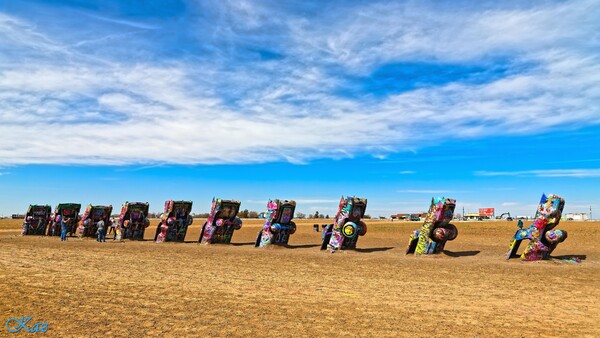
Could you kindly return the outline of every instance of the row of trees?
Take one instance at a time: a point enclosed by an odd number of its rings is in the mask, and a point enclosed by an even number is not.
[[[298,219],[307,219],[305,218],[312,219],[330,219],[330,217],[327,213],[327,215],[321,214],[317,211],[313,214],[309,214],[307,215],[303,213],[297,212],[295,218]],[[367,214],[365,214],[363,218],[366,219],[371,219],[371,216]]]
[[[241,218],[259,218],[259,213],[255,211],[251,211],[247,209],[246,209],[239,211],[237,216]],[[195,218],[208,218],[209,214],[210,213],[201,213],[195,214],[195,213],[191,215]]]
[[[298,219],[328,219],[331,217],[327,214],[328,215],[320,214],[318,211],[313,214],[309,214],[307,215],[303,213],[299,212],[297,212],[295,218]]]

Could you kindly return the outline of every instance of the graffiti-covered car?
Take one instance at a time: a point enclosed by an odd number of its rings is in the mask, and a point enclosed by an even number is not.
[[[327,249],[333,252],[346,249],[355,249],[359,236],[364,236],[367,231],[367,225],[361,219],[365,213],[367,205],[367,199],[350,196],[344,197],[342,195],[333,224],[327,224],[322,226],[322,241],[321,250]]]
[[[81,219],[80,223],[83,227],[83,233],[80,235],[87,237],[95,237],[97,233],[97,225],[100,220],[104,221],[106,231],[111,225],[110,217],[113,209],[112,205],[105,206],[99,205],[93,205],[89,204],[86,208]]]
[[[145,229],[151,224],[147,217],[149,209],[149,203],[145,202],[131,202],[127,201],[122,205],[117,226],[117,234],[121,233],[123,239],[135,239],[142,240],[144,237]]]
[[[45,235],[48,225],[51,220],[51,207],[48,205],[29,205],[29,206],[23,220],[22,229],[22,235]]]
[[[79,213],[81,208],[81,204],[75,203],[59,203],[56,207],[52,216],[47,232],[47,236],[59,236],[61,232],[61,219],[66,223],[68,228],[67,233],[71,236],[77,233],[77,227],[80,220],[80,216]]]
[[[179,201],[169,200],[165,202],[163,214],[157,227],[154,239],[158,244],[165,241],[175,241],[184,242],[188,228],[193,222],[192,216],[190,215],[192,208],[193,201]]]
[[[454,240],[458,234],[457,227],[448,222],[452,221],[456,204],[456,200],[450,198],[438,197],[432,199],[428,213],[423,224],[419,230],[416,230],[411,233],[407,249],[406,254],[414,253],[415,255],[428,254],[437,254],[442,252],[447,241]]]
[[[232,200],[225,200],[218,198],[213,198],[211,210],[207,219],[202,228],[199,239],[199,242],[204,244],[219,243],[230,243],[234,231],[240,229],[242,225],[242,220],[237,216],[241,203],[240,201]]]
[[[507,254],[506,259],[517,256],[517,252],[522,241],[529,240],[528,244],[520,256],[523,261],[536,261],[544,259],[548,259],[558,244],[564,241],[567,237],[567,232],[559,229],[553,230],[559,223],[561,218],[565,202],[563,198],[553,194],[547,195],[543,194],[539,203],[536,213],[534,221],[528,228],[522,228],[522,222],[519,222],[518,229],[513,236],[509,246],[509,250]]]
[[[272,244],[283,245],[287,245],[290,237],[296,230],[296,224],[291,220],[293,220],[296,202],[292,200],[282,200],[277,199],[273,200],[269,200],[267,204],[266,220],[262,228],[259,232],[255,244],[256,247],[266,247]]]

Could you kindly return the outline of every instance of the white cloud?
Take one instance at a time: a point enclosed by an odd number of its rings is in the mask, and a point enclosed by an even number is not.
[[[600,28],[597,18],[600,6],[596,1],[548,2],[528,7],[455,8],[441,11],[435,4],[397,3],[373,3],[320,13],[310,19],[277,7],[244,2],[215,4],[216,20],[211,31],[199,38],[201,46],[217,50],[210,58],[186,53],[181,58],[155,59],[131,51],[144,49],[129,45],[149,38],[143,35],[120,35],[112,28],[97,37],[79,36],[65,24],[65,34],[52,34],[23,17],[0,14],[0,43],[5,51],[0,57],[0,164],[61,163],[97,164],[162,163],[250,163],[281,160],[297,163],[322,157],[341,158],[367,153],[383,159],[390,152],[416,149],[431,144],[430,131],[436,130],[436,139],[485,137],[492,135],[537,133],[566,125],[574,127],[600,123],[599,99],[600,67],[598,40],[590,39]],[[483,83],[456,82],[421,88],[379,98],[343,96],[335,93],[351,76],[365,76],[383,64],[404,62],[489,63],[494,59],[506,59],[510,72]],[[261,62],[238,62],[236,51],[249,47],[245,39],[258,48],[271,47],[285,57]],[[158,25],[96,16],[100,24],[152,31],[158,30]],[[569,170],[553,172],[556,177],[598,177],[598,173]],[[96,47],[115,52],[115,56],[92,52]],[[485,176],[509,175],[501,173],[479,172]],[[551,172],[528,174],[552,176]],[[422,193],[444,193],[425,189]]]
[[[97,15],[91,15],[86,13],[82,13],[94,19],[96,19],[120,25],[136,28],[154,30],[159,28],[157,26],[141,22],[126,20],[120,20],[107,17],[105,17]]]
[[[520,176],[525,177],[529,176],[542,177],[561,177],[584,178],[591,178],[600,177],[600,169],[549,169],[547,170],[537,170],[515,171],[476,171],[474,175],[483,176]]]

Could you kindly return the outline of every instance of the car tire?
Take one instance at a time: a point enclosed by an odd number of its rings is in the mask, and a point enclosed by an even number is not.
[[[359,221],[358,223],[357,221],[360,231],[358,233],[359,236],[364,236],[367,232],[367,226],[365,222],[361,221]]]
[[[455,239],[458,235],[458,230],[456,226],[452,224],[448,224],[446,227],[446,229],[450,230],[448,232],[448,238],[447,240],[451,241]]]
[[[290,222],[289,225],[289,235],[291,235],[295,233],[297,229],[297,227],[295,223],[294,222]]]
[[[352,222],[347,222],[342,226],[341,231],[343,236],[347,238],[353,238],[357,236],[358,234],[358,227],[356,223]]]

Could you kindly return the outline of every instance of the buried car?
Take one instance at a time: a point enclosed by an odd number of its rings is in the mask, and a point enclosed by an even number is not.
[[[519,222],[519,229],[514,234],[510,244],[506,259],[516,256],[519,246],[523,240],[528,239],[529,243],[520,256],[523,261],[536,261],[549,258],[554,249],[567,238],[567,232],[563,230],[552,230],[559,224],[565,203],[564,199],[559,196],[552,194],[547,196],[543,194],[537,209],[534,221],[528,228],[522,228],[522,222]]]
[[[105,227],[105,231],[109,228],[111,224],[110,217],[113,208],[112,205],[105,206],[97,205],[93,205],[89,204],[86,208],[82,217],[80,223],[83,227],[83,232],[80,234],[81,236],[92,237],[96,236],[99,221],[104,221]]]
[[[359,236],[364,236],[367,231],[367,225],[361,219],[365,214],[367,203],[367,199],[348,196],[344,198],[342,195],[333,224],[322,225],[322,241],[321,250],[329,249],[332,252],[345,249],[355,249]]]
[[[455,199],[442,197],[432,198],[430,207],[423,224],[421,228],[412,232],[410,236],[409,242],[406,254],[414,253],[415,255],[428,254],[437,254],[443,251],[446,241],[453,240],[457,237],[458,233],[457,227],[449,223],[453,218],[456,203]]]
[[[211,210],[207,219],[202,228],[199,239],[199,242],[204,244],[217,243],[230,243],[234,230],[240,229],[242,225],[241,219],[237,216],[241,203],[240,201],[230,200],[225,200],[218,198],[213,198]]]
[[[184,242],[188,228],[193,222],[192,216],[190,215],[192,208],[193,201],[179,201],[169,200],[165,202],[163,214],[161,216],[154,239],[158,243],[166,241],[175,241]]]
[[[48,225],[51,220],[51,207],[48,205],[29,205],[29,206],[23,220],[22,229],[22,235],[46,235],[46,230]]]
[[[289,240],[290,235],[294,234],[296,230],[296,224],[292,221],[296,205],[296,202],[292,200],[282,200],[277,199],[273,200],[268,200],[267,207],[266,219],[262,229],[259,232],[255,243],[255,247],[266,247],[272,244],[283,245],[287,245]]]
[[[127,201],[122,205],[117,226],[117,237],[121,234],[123,239],[129,238],[130,239],[139,239],[143,240],[144,238],[145,229],[151,224],[147,217],[149,209],[149,202],[131,202]]]
[[[81,204],[75,203],[59,203],[56,207],[51,219],[47,232],[47,236],[56,236],[60,235],[61,231],[61,219],[66,223],[68,228],[67,232],[71,236],[77,232],[77,228],[80,217],[79,213],[81,208]]]

